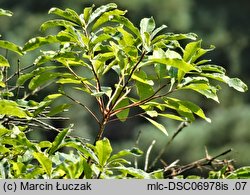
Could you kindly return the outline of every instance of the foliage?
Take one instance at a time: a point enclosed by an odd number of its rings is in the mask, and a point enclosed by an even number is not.
[[[74,10],[68,8],[64,10],[57,8],[51,8],[48,14],[53,14],[60,18],[44,22],[41,26],[41,30],[45,31],[49,28],[56,28],[58,33],[32,38],[22,48],[10,42],[1,40],[0,47],[14,52],[21,56],[39,48],[41,53],[34,62],[32,66],[20,69],[10,77],[6,77],[6,69],[10,66],[5,56],[0,56],[1,79],[0,84],[1,90],[0,109],[0,140],[1,146],[0,160],[1,178],[163,178],[164,169],[151,172],[128,166],[130,162],[123,157],[130,155],[139,156],[143,153],[137,148],[126,150],[113,154],[111,145],[108,139],[103,137],[106,125],[114,120],[119,120],[123,122],[134,116],[129,115],[132,108],[140,108],[139,116],[144,118],[167,136],[168,132],[165,126],[157,121],[157,117],[169,118],[184,123],[191,123],[198,117],[210,122],[210,120],[199,106],[192,101],[178,98],[178,92],[184,90],[188,93],[196,92],[219,103],[217,93],[220,88],[216,82],[222,82],[242,93],[248,88],[240,79],[227,77],[224,67],[212,64],[204,55],[213,50],[213,46],[206,49],[202,48],[202,41],[193,33],[183,34],[165,33],[166,25],[157,27],[153,18],[143,18],[138,29],[125,15],[126,11],[119,10],[114,2],[95,9],[94,6],[85,8],[82,14],[78,15]],[[71,127],[60,130],[47,123],[44,119],[54,120],[56,115],[68,108],[70,104],[63,104],[52,108],[52,102],[61,97],[66,97],[85,109],[96,121],[99,127],[94,144],[70,136]],[[54,141],[40,141],[36,142],[28,139],[26,133],[37,126],[59,132]],[[68,88],[79,91],[94,98],[99,108],[100,113],[96,114],[90,107],[68,94]],[[48,95],[40,103],[29,97],[55,82],[59,89]],[[9,90],[8,81],[17,75],[17,86]],[[28,89],[22,99],[17,98],[19,89],[27,85]],[[111,73],[115,75],[114,84],[106,85]],[[1,15],[11,16],[11,11],[0,10]],[[232,177],[242,174],[242,171],[236,171]],[[70,152],[63,152],[64,148],[70,148]],[[33,70],[23,73],[33,66]]]

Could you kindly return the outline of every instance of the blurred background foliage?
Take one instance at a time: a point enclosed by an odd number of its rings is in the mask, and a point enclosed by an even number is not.
[[[217,49],[209,54],[209,56],[215,64],[221,65],[227,69],[229,77],[239,77],[250,87],[250,79],[249,75],[250,71],[249,57],[250,51],[250,1],[246,0],[157,0],[125,0],[44,0],[40,1],[28,0],[23,1],[17,0],[0,0],[0,8],[11,10],[15,14],[10,18],[5,17],[0,19],[0,33],[3,39],[9,40],[22,46],[29,38],[43,34],[39,30],[40,24],[53,16],[46,15],[50,7],[70,8],[75,9],[78,13],[82,13],[83,7],[94,4],[98,6],[104,4],[111,2],[117,3],[121,9],[128,10],[127,17],[133,21],[137,27],[141,19],[145,17],[153,16],[159,27],[162,24],[167,24],[169,32],[182,33],[193,32],[199,35],[203,42],[204,46],[215,45]],[[249,153],[250,145],[250,96],[249,92],[242,94],[222,85],[223,89],[219,95],[221,103],[220,104],[204,99],[198,95],[190,94],[190,97],[185,96],[184,99],[191,99],[197,102],[207,113],[212,120],[211,124],[198,120],[183,130],[163,156],[165,162],[170,163],[179,158],[181,164],[190,162],[205,157],[205,146],[212,155],[219,153],[230,148],[234,148],[228,157],[234,159],[236,167],[250,164],[250,157]],[[164,136],[156,131],[142,119],[134,118],[124,124],[120,122],[113,123],[106,129],[106,136],[112,140],[114,148],[118,150],[135,144],[139,132],[141,132],[139,141],[139,145],[145,152],[154,138],[156,141],[151,156],[152,160],[169,138]],[[68,113],[71,117],[70,121],[65,122],[61,121],[57,126],[68,125],[69,122],[75,124],[75,134],[92,139],[97,130],[93,120],[80,108],[73,106]],[[172,135],[179,124],[169,120],[163,122]],[[27,66],[31,64],[35,58],[35,51],[34,56],[24,57],[21,61],[21,66]],[[17,63],[17,56],[8,56],[12,64],[12,69],[15,70]],[[90,105],[94,106],[94,102],[86,97],[79,97],[76,99],[82,99]],[[40,136],[45,133],[40,131]],[[74,97],[78,95],[74,93]]]

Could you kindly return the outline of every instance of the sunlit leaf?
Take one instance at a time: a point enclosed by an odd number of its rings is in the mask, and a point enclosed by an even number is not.
[[[93,25],[92,28],[92,30],[95,30],[103,24],[111,20],[114,16],[115,15],[119,15],[117,16],[123,15],[127,12],[125,11],[123,11],[117,9],[107,12],[103,13],[96,21]]]
[[[34,156],[38,161],[41,165],[44,170],[48,175],[50,177],[52,173],[52,161],[46,156],[42,153],[40,152],[34,152],[33,154]]]
[[[52,8],[49,10],[49,14],[54,14],[60,16],[73,22],[77,24],[81,25],[81,22],[78,15],[75,11],[68,8],[66,10],[62,10],[58,8]]]
[[[147,117],[143,116],[145,119],[146,119],[158,129],[166,135],[168,136],[168,133],[165,127],[161,124]]]
[[[16,102],[9,100],[1,100],[0,98],[0,114],[2,115],[15,116],[20,118],[24,118],[28,117],[25,111],[19,107],[18,108],[18,104]]]
[[[148,32],[150,35],[155,28],[155,22],[153,18],[153,17],[149,18],[145,18],[141,20],[140,25],[140,31],[141,35],[144,35],[145,32]]]
[[[103,5],[98,8],[94,11],[93,12],[90,16],[87,24],[89,24],[93,22],[93,21],[104,13],[110,10],[118,8],[116,7],[118,6],[114,3],[110,3],[106,5]]]
[[[3,48],[14,52],[20,55],[23,55],[22,48],[13,43],[8,41],[0,40],[0,48]]]
[[[112,148],[108,139],[107,138],[103,138],[103,139],[96,142],[96,147],[95,145],[97,155],[99,160],[99,164],[103,167],[107,162],[108,158],[109,159],[112,152]]]
[[[44,31],[49,28],[56,27],[65,27],[65,28],[69,26],[78,26],[74,23],[66,20],[56,19],[54,20],[50,20],[43,23],[40,28],[42,32],[43,31]]]
[[[0,7],[0,16],[12,16],[13,14],[11,11],[2,9]]]
[[[0,67],[9,67],[10,66],[8,60],[6,58],[1,55],[0,56]]]
[[[29,51],[34,50],[44,45],[54,43],[58,43],[61,41],[59,40],[58,40],[56,36],[50,35],[46,37],[38,37],[30,39],[24,46],[23,51]]]

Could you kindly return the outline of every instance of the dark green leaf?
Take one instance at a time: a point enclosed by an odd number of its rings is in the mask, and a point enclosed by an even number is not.
[[[119,120],[123,122],[126,121],[129,114],[130,109],[129,111],[129,109],[125,109],[123,110],[122,110],[118,113],[116,115]],[[124,98],[126,99],[121,100],[117,105],[115,108],[115,110],[120,109],[129,105],[129,98]]]
[[[49,148],[49,153],[50,155],[54,154],[57,150],[61,148],[61,146],[63,143],[66,137],[70,131],[70,130],[71,129],[67,128],[63,130],[59,133],[58,134],[55,139],[52,143],[52,145],[50,149]]]
[[[39,87],[45,84],[49,81],[54,79],[62,75],[59,73],[47,72],[43,72],[45,73],[36,76],[32,79],[31,80],[28,86],[30,90],[34,90]]]
[[[59,106],[53,107],[47,115],[48,116],[53,116],[57,114],[61,113],[68,109],[70,106],[69,104],[60,104]]]

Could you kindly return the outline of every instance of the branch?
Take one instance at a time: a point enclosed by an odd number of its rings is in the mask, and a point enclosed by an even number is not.
[[[62,94],[64,95],[71,100],[77,104],[81,106],[89,112],[97,122],[100,126],[100,122],[96,115],[85,105],[79,101],[73,98],[65,93]]]
[[[195,168],[200,167],[202,167],[213,164],[211,163],[218,160],[216,159],[227,154],[233,150],[231,149],[229,149],[213,157],[206,156],[205,158],[198,160],[186,165],[182,166],[178,168],[174,169],[172,173],[168,175],[166,175],[166,178],[171,177],[173,177],[182,174],[182,173]],[[165,168],[165,172],[170,170],[169,168]],[[221,162],[220,159],[219,162]],[[224,164],[226,163],[224,162],[223,162]]]
[[[128,85],[130,80],[136,69],[143,59],[146,53],[147,52],[143,51],[140,57],[140,58],[133,68],[131,72],[128,77],[127,81],[126,82],[123,86],[120,92],[117,97],[114,101],[114,102],[111,107],[109,111],[109,114],[117,104],[117,102],[120,98],[123,92]]]

